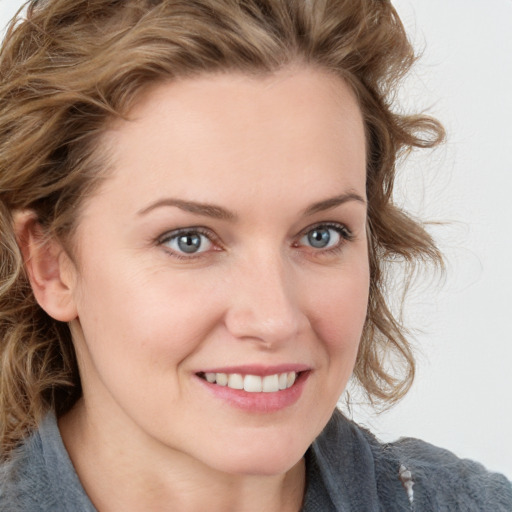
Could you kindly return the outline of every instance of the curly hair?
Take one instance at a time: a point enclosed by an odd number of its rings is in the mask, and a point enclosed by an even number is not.
[[[48,236],[68,241],[79,218],[81,201],[93,192],[109,169],[98,147],[107,125],[113,118],[126,116],[144,90],[155,83],[207,73],[237,71],[255,75],[272,73],[292,63],[323,69],[343,78],[356,93],[365,124],[367,144],[368,240],[370,265],[370,291],[367,316],[353,376],[373,402],[394,403],[408,391],[414,376],[414,360],[404,327],[386,302],[385,286],[390,262],[401,262],[408,267],[428,261],[441,262],[441,255],[423,225],[394,204],[392,195],[397,159],[414,147],[429,148],[439,144],[445,135],[439,122],[425,115],[404,115],[394,103],[397,86],[417,58],[390,0],[33,0],[11,21],[0,54],[0,450],[5,454],[21,441],[51,407],[59,415],[67,411],[81,395],[80,379],[69,327],[48,316],[35,302],[15,235],[13,217],[17,210],[32,209]]]

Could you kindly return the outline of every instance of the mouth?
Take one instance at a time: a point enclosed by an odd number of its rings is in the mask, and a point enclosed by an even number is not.
[[[197,376],[211,384],[222,387],[226,387],[235,390],[242,390],[249,393],[275,393],[286,390],[290,388],[308,372],[305,371],[289,371],[262,376],[252,374],[230,373],[199,372]]]
[[[197,372],[195,375],[200,384],[217,399],[229,405],[251,414],[267,414],[285,410],[294,405],[301,397],[309,377],[313,371],[312,367],[301,364],[285,364],[272,366],[249,365],[232,367],[214,368]]]

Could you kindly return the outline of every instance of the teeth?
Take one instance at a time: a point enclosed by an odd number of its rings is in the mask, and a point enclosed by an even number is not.
[[[229,374],[228,377],[228,387],[234,389],[244,389],[244,380],[241,374]]]
[[[244,379],[244,385],[243,387],[245,391],[250,392],[261,392],[262,390],[262,378],[258,376],[252,375],[246,375]]]
[[[263,377],[262,382],[262,391],[265,392],[274,392],[279,391],[279,375],[275,374],[276,375],[271,375]]]
[[[219,373],[204,373],[205,379],[210,383],[215,383],[221,386],[226,386],[233,389],[244,390],[247,392],[263,392],[270,393],[290,388],[294,383],[297,376],[296,372],[284,372],[286,373],[275,374],[262,377],[255,375],[248,375]]]
[[[222,373],[219,373],[215,374],[215,381],[218,385],[222,386],[226,386],[228,383],[228,378],[227,374]]]

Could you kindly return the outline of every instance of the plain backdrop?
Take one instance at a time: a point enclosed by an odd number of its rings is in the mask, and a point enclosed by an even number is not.
[[[422,331],[415,336],[419,347],[418,377],[412,390],[402,402],[389,412],[376,418],[365,408],[355,408],[354,418],[365,423],[384,440],[391,440],[404,435],[418,437],[451,450],[460,456],[479,460],[490,469],[503,472],[512,480],[512,331],[509,323],[512,313],[512,0],[394,0],[395,5],[415,45],[423,54],[401,95],[408,106],[425,108],[441,120],[446,127],[448,138],[444,148],[425,154],[416,154],[402,166],[397,195],[405,198],[409,210],[423,218],[446,223],[431,229],[445,254],[447,267],[444,283],[427,278],[411,293],[406,315],[409,324]]]
[[[394,0],[395,4],[415,46],[423,55],[401,93],[403,103],[410,109],[425,109],[443,122],[448,132],[448,140],[444,147],[433,152],[416,152],[401,168],[397,189],[397,200],[403,202],[416,216],[442,223],[431,228],[446,257],[446,275],[444,279],[424,277],[409,296],[406,318],[413,330],[419,351],[417,379],[409,395],[391,411],[377,416],[365,406],[354,406],[353,413],[355,419],[368,426],[384,441],[413,435],[454,451],[457,455],[478,460],[490,469],[503,472],[512,480],[512,335],[509,321],[512,317],[512,195],[512,0]],[[21,4],[20,0],[0,0],[0,23],[2,27]]]

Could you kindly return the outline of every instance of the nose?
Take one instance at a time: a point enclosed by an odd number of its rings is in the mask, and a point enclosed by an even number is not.
[[[230,294],[229,307],[226,313],[225,322],[228,331],[235,337],[240,339],[253,340],[268,349],[276,347],[293,340],[302,333],[308,323],[307,315],[300,305],[296,278],[280,256],[274,255],[263,255],[253,258],[242,265],[232,283]]]

